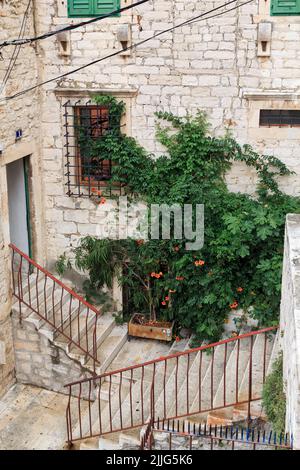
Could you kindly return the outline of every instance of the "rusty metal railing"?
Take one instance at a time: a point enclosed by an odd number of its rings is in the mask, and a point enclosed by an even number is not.
[[[266,377],[268,362],[273,344],[270,338],[277,328],[271,327],[214,343],[119,370],[107,372],[97,377],[68,384],[69,398],[66,414],[69,443],[78,440],[141,427],[151,422],[155,423],[160,419],[175,419],[241,405],[245,407],[247,416],[251,417],[251,403],[261,399],[263,383]]]
[[[288,450],[292,449],[292,438],[286,433],[277,433],[271,430],[255,428],[244,428],[236,426],[222,426],[193,423],[176,420],[159,421],[153,425],[149,424],[141,436],[141,450],[220,450]]]
[[[84,355],[86,359],[92,361],[94,373],[98,362],[97,355],[97,323],[100,313],[97,309],[87,302],[80,296],[33,260],[14,245],[10,244],[12,252],[12,273],[13,295],[18,299],[19,307],[20,321],[33,311],[44,323],[52,327],[55,338],[66,343],[69,350]]]

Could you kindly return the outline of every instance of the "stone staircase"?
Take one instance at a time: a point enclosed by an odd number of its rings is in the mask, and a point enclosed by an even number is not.
[[[171,344],[141,339],[128,340],[127,325],[117,325],[112,313],[102,314],[73,291],[27,257],[31,269],[15,271],[13,288],[16,299],[12,311],[16,365],[16,375],[19,382],[39,386],[56,392],[69,393],[68,424],[68,439],[83,449],[139,449],[141,430],[152,419],[188,419],[190,423],[224,424],[228,425],[244,421],[248,416],[249,386],[251,382],[251,400],[258,399],[251,403],[251,419],[263,417],[260,400],[263,381],[277,352],[278,341],[271,332],[261,332],[223,341],[213,346],[208,345],[190,350],[189,339]],[[21,258],[26,260],[26,256],[15,247]]]
[[[248,415],[248,404],[244,403],[231,406],[227,408],[222,407],[224,402],[224,380],[226,384],[226,403],[242,402],[248,400],[249,389],[248,385],[250,361],[248,352],[251,339],[245,338],[240,344],[232,342],[227,344],[225,366],[224,362],[224,345],[215,347],[214,354],[199,352],[184,357],[184,361],[177,365],[176,358],[171,359],[170,368],[164,379],[164,366],[157,367],[158,382],[165,382],[164,390],[155,391],[155,418],[191,415],[185,418],[191,425],[205,422],[209,425],[228,425],[245,423]],[[108,433],[108,423],[111,419],[113,429],[129,427],[135,424],[132,412],[139,415],[141,406],[141,381],[136,374],[133,380],[130,380],[131,371],[123,373],[122,398],[121,406],[123,410],[122,423],[120,423],[120,388],[117,380],[112,384],[111,376],[104,377],[101,387],[101,391],[91,408],[91,412],[82,416],[81,429],[83,436],[96,424],[100,403],[103,425],[102,432],[107,434],[100,436],[77,441],[74,445],[82,450],[89,450],[138,449],[140,445],[140,438],[143,427],[115,432]],[[253,386],[252,391],[252,397],[261,396],[263,377],[263,366],[267,374],[278,351],[278,338],[270,334],[265,344],[264,335],[256,335],[253,340],[252,369]],[[144,372],[143,392],[144,398],[144,416],[150,419],[149,395],[151,390],[151,373]],[[114,371],[129,363],[129,357],[121,350],[109,367],[107,371]],[[261,400],[251,402],[251,420],[265,419],[261,405]],[[173,343],[168,354],[189,350],[188,340],[184,340],[179,343]],[[199,399],[202,409],[211,407],[219,409],[194,415],[199,407]],[[174,380],[177,373],[177,401],[174,397]],[[73,427],[73,435],[78,437],[79,423]],[[237,357],[239,357],[238,375],[236,371]],[[261,360],[265,351],[265,366]],[[201,377],[199,380],[199,366],[201,362]],[[150,360],[152,355],[147,351],[146,356]],[[235,384],[238,384],[238,392],[236,392]],[[129,355],[131,348],[127,348]],[[187,410],[187,397],[189,404]]]
[[[81,305],[80,315],[78,315],[78,304],[70,302],[70,295],[68,291],[57,289],[53,290],[53,285],[45,289],[45,279],[38,281],[35,272],[22,285],[22,299],[25,301],[20,304],[17,298],[13,304],[12,313],[16,362],[16,375],[20,382],[33,384],[39,386],[45,386],[51,390],[65,392],[64,387],[67,382],[90,376],[95,372],[98,376],[105,372],[127,342],[127,327],[123,325],[117,325],[112,313],[100,314],[97,320],[95,332],[95,314],[86,307]],[[95,370],[92,354],[88,355],[85,351],[92,351],[93,340],[96,336],[96,343],[95,347],[97,358]],[[20,307],[22,320],[20,321]]]
[[[168,361],[168,367],[165,371],[164,362],[158,363],[155,373],[165,385],[164,389],[155,391],[155,412],[157,418],[190,415],[187,419],[191,424],[205,422],[209,425],[229,425],[242,422],[247,418],[248,404],[240,404],[227,408],[221,408],[224,401],[224,381],[226,392],[226,401],[235,402],[236,383],[238,383],[238,401],[248,400],[249,356],[250,338],[246,338],[239,343],[231,342],[226,344],[226,353],[224,345],[216,346],[213,353],[198,351],[182,357],[178,364],[175,356]],[[88,377],[93,373],[93,360],[69,341],[67,337],[51,326],[28,307],[21,305],[22,323],[19,322],[19,303],[17,299],[12,308],[15,327],[15,347],[17,354],[17,376],[21,374],[22,382],[38,385],[31,370],[27,370],[28,380],[22,376],[22,371],[27,365],[24,355],[28,354],[30,344],[24,332],[29,336],[35,335],[37,343],[42,343],[42,337],[50,346],[51,350],[58,349],[69,360],[69,372],[61,377],[56,373],[56,383],[46,387],[55,391],[62,391],[66,383]],[[108,373],[134,365],[190,350],[188,339],[168,345],[164,343],[139,339],[128,340],[127,325],[117,325],[111,312],[100,316],[97,325],[97,355],[99,363],[96,368],[96,375]],[[114,375],[108,375],[101,383],[101,387],[96,387],[87,398],[92,400],[91,414],[85,402],[81,425],[75,419],[73,431],[74,435],[78,435],[80,426],[83,437],[90,427],[90,413],[93,420],[97,421],[99,402],[101,407],[102,419],[107,426],[111,419],[114,429],[133,425],[131,403],[135,412],[140,412],[141,400],[141,370],[137,369],[133,376],[130,370],[124,372],[122,378],[122,424],[120,420],[120,387],[118,378]],[[115,449],[138,449],[140,445],[140,437],[143,426],[118,432],[109,433],[104,423],[105,435],[86,439],[76,442],[76,446],[82,450]],[[253,396],[260,392],[262,385],[262,356],[266,347],[266,361],[265,366],[268,370],[277,350],[277,338],[270,336],[265,347],[264,336],[257,335],[253,342],[252,366]],[[70,314],[67,299],[55,298],[56,305],[62,306],[63,317],[59,309],[55,311],[57,325],[66,324],[66,330],[78,331],[75,338],[79,340],[82,333],[92,338],[93,332],[93,322],[86,322],[85,311],[79,324],[73,319],[76,309]],[[150,369],[145,368],[143,378],[144,414],[146,423],[150,416],[150,408],[149,397],[153,375]],[[46,298],[32,299],[33,307],[38,303],[44,306],[44,313],[50,315],[47,306],[50,297],[52,293],[48,289]],[[251,418],[263,417],[260,401],[251,403]],[[212,407],[218,410],[196,414],[200,402],[203,410]],[[23,286],[23,294],[26,301],[29,294],[28,286]],[[35,364],[34,351],[30,352],[31,367]],[[174,400],[174,383],[178,389],[177,400]],[[47,368],[55,368],[49,356]],[[36,352],[36,358],[41,354],[40,345]],[[236,367],[238,357],[239,359],[238,374]],[[35,283],[34,277],[30,282]]]

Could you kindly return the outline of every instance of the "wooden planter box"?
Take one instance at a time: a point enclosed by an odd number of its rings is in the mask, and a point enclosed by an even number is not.
[[[140,315],[135,313],[128,324],[128,332],[129,336],[160,340],[169,342],[172,341],[173,333],[174,322],[162,322],[162,326],[160,326],[158,321],[156,325],[147,325],[139,324],[135,323],[135,318]]]

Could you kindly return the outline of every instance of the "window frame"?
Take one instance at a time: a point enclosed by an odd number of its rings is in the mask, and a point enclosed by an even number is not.
[[[87,177],[82,175],[83,171],[83,165],[82,161],[83,157],[80,150],[80,146],[78,142],[77,127],[77,120],[82,118],[81,117],[80,111],[88,109],[91,114],[92,110],[95,110],[100,111],[100,113],[105,110],[107,113],[108,123],[109,121],[109,106],[95,105],[79,105],[73,107],[74,113],[74,121],[75,127],[74,131],[75,147],[76,156],[75,154],[76,170],[76,176],[77,184],[84,187],[86,186],[90,188],[106,187],[111,179],[112,177],[111,173],[112,165],[111,159],[109,162],[110,172],[110,177],[98,179],[90,175]],[[90,121],[93,119],[90,113],[89,116]],[[106,128],[102,127],[101,132]],[[102,138],[99,135],[98,138]],[[103,160],[104,163],[107,160]],[[84,178],[88,178],[87,180]]]
[[[77,14],[71,13],[71,4],[72,0],[67,0],[67,7],[68,17],[71,18],[92,18],[101,16],[105,16],[111,12],[107,12],[101,13],[95,12],[95,6],[94,4],[95,0],[92,0],[93,3],[92,12],[84,14]],[[117,4],[115,8],[112,11],[116,10],[121,8],[121,0],[114,0]],[[120,17],[121,15],[120,13],[116,13],[112,15],[110,16],[112,17]]]
[[[281,128],[299,128],[300,126],[300,110],[296,109],[273,109],[263,108],[265,109],[260,109],[259,114],[259,127],[262,128],[270,128],[274,127]],[[281,116],[282,114],[284,119],[284,114],[288,115],[286,114],[289,112],[295,113],[299,113],[299,124],[290,122],[291,123],[285,122],[279,122],[280,118],[280,114]],[[262,123],[263,119],[267,120],[267,117],[263,118],[261,114],[268,112],[270,113],[270,120],[271,118],[271,114],[276,115],[274,114],[278,114],[278,119],[279,119],[277,123],[275,121],[274,123],[268,122]],[[292,116],[290,118],[292,121]],[[296,120],[296,115],[295,118]]]
[[[287,7],[282,7],[282,10],[280,10],[280,8],[277,4],[278,0],[270,0],[270,16],[275,16],[273,17],[280,16],[300,16],[300,0],[295,0],[296,4],[296,7],[297,11],[284,11],[284,8],[289,8]]]

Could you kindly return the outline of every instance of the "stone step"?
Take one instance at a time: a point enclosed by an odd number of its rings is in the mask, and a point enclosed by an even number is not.
[[[76,311],[72,322],[65,325],[64,329],[68,338],[57,331],[54,335],[54,341],[56,345],[65,349],[67,353],[75,358],[79,359],[83,356],[85,357],[84,351],[78,347],[73,343],[77,342],[79,346],[93,354],[93,353],[95,318],[95,313],[84,309],[78,318]],[[111,332],[115,325],[115,321],[111,314],[107,314],[98,317],[96,330],[97,350]],[[73,342],[69,341],[72,333]]]
[[[46,287],[46,291],[44,291],[44,281],[42,280],[38,282],[37,288],[35,282],[32,282],[30,292],[29,294],[29,288],[23,287],[23,300],[32,307],[29,307],[21,302],[21,308],[22,318],[25,319],[29,317],[34,310],[39,311],[43,316],[45,312],[45,298],[47,303],[48,298],[52,291],[50,286]],[[16,299],[12,306],[13,312],[19,313],[19,301],[20,300]]]
[[[265,344],[265,340],[264,335],[257,335],[253,343],[252,364],[252,398],[262,397],[261,396],[263,386],[264,376],[264,367],[263,365],[264,351],[266,347],[265,372],[265,376],[267,373],[269,364],[274,344],[274,339],[273,335],[268,336]],[[248,359],[239,388],[239,402],[243,401],[248,400],[249,396],[249,373],[250,361],[248,355]]]
[[[228,358],[226,367],[223,374],[218,388],[214,397],[213,404],[214,408],[225,406],[228,404],[234,404],[239,398],[239,389],[244,376],[244,372],[249,362],[251,342],[250,338],[246,338],[241,341],[234,343],[234,347]]]
[[[119,435],[119,449],[122,450],[134,450],[139,451],[140,449],[141,439],[140,432],[140,428],[136,429],[134,429],[130,431],[125,432],[127,433],[121,432]]]
[[[118,385],[108,382],[102,381],[100,386],[98,385],[94,395],[95,400],[91,405],[90,410],[88,409],[86,413],[82,415],[81,427],[83,436],[98,435],[105,432],[109,432],[111,430],[110,425],[111,420],[115,414],[119,411],[120,405],[127,396],[129,392],[129,385],[125,383],[122,384],[122,392],[120,396]],[[73,428],[73,436],[76,437],[80,436],[80,427],[79,423]]]
[[[122,427],[140,424],[146,421],[150,414],[150,395],[151,385],[153,378],[154,368],[153,364],[144,367],[144,373],[142,373],[140,368],[135,369],[128,371],[122,373],[122,391],[125,383],[126,384],[128,393],[124,401],[122,398],[122,416],[119,407],[113,418],[113,430],[121,426],[122,419]],[[163,353],[168,354],[169,350],[169,346],[161,342],[152,341],[141,339],[132,340],[124,346],[115,362],[111,364],[110,368],[119,367],[121,370],[128,362],[128,355],[134,342],[136,355],[131,354],[131,365],[142,362],[148,359],[150,361],[154,358]],[[160,392],[159,385],[164,372],[164,361],[155,364],[155,372],[157,392]],[[112,383],[120,384],[120,373],[115,376],[111,376]],[[145,349],[141,348],[141,345],[145,346]],[[172,368],[170,368],[169,375],[172,371]],[[127,436],[127,432],[122,434]],[[145,379],[141,381],[142,376]],[[142,396],[143,398],[143,407],[142,404]]]
[[[188,355],[177,356],[179,357],[173,361],[173,368],[166,382],[165,392],[163,389],[157,399],[155,405],[155,418],[165,419],[180,415],[187,412],[189,402],[192,403],[197,389],[194,386],[194,374],[192,380],[192,375],[197,369],[199,372],[199,365],[195,366],[196,361],[199,353],[195,352]],[[167,399],[172,396],[172,400]],[[177,401],[176,398],[176,390],[177,392]]]
[[[123,417],[123,424],[130,426],[147,422],[150,418],[150,402],[151,388],[154,370],[153,365],[145,366],[143,376],[143,387],[141,384],[141,374],[136,374],[141,370],[135,369],[127,377],[125,372],[125,377],[130,378],[132,382],[131,391],[122,405],[122,409],[127,410]],[[168,382],[170,387],[175,386],[170,378],[176,374],[177,362],[176,358],[168,360],[167,368],[164,361],[156,363],[155,368],[155,378],[154,395],[156,403],[156,416],[159,416],[159,409],[164,406],[165,401],[162,386],[164,380],[166,388],[166,397],[168,397]],[[140,429],[139,427],[133,440],[132,438],[131,431],[122,431],[120,438],[120,448],[133,449],[138,449],[140,445]],[[188,341],[182,341],[179,349],[178,347],[179,343],[174,343],[174,346],[170,348],[165,345],[161,345],[159,352],[169,356],[171,350],[172,353],[181,352],[188,347]],[[184,378],[179,370],[187,367],[188,359],[183,355],[180,363],[178,359],[178,377],[177,386],[180,387],[181,382]],[[113,420],[114,427],[120,426],[120,417],[118,411]],[[147,359],[151,360],[152,356],[149,354]],[[143,406],[141,402],[142,395],[144,399]],[[168,405],[169,407],[171,402],[169,399]]]
[[[100,365],[98,366],[96,372],[98,376],[104,373],[118,354],[126,342],[128,338],[128,334],[127,325],[116,325],[106,337],[103,342],[98,345],[97,354],[97,360]],[[88,367],[94,365],[90,359],[87,363]]]
[[[108,450],[106,451],[113,450],[120,450],[119,440],[119,436],[118,432],[113,434],[105,435],[106,436],[101,436],[98,440],[98,450]]]
[[[104,374],[111,363],[127,341],[127,328],[116,326],[114,320],[106,321],[102,324],[100,319],[97,329],[98,338],[97,347],[97,360],[95,373],[98,375]],[[85,354],[82,350],[75,345],[55,340],[56,345],[65,349],[69,357],[78,361],[87,369],[92,372],[94,371],[94,360],[92,356],[94,355],[93,346],[93,340],[89,345],[89,351],[90,355]],[[83,348],[87,344],[83,338],[82,343]]]
[[[238,350],[238,343],[231,354],[226,371],[226,403],[232,403],[246,401],[249,397],[249,378],[250,356],[251,341],[249,337],[240,342],[239,355],[239,362],[238,375],[236,365]],[[274,339],[271,335],[265,343],[265,335],[259,335],[253,338],[252,361],[252,398],[260,397],[262,392],[263,382],[263,362],[264,352],[266,349],[266,354],[265,371],[267,371],[269,360],[273,349]],[[248,404],[240,404],[224,409],[209,412],[207,420],[207,424],[216,425],[230,425],[247,420],[248,416]],[[251,403],[251,420],[260,417],[264,420],[264,415],[260,401]],[[214,406],[222,406],[222,402],[224,378],[223,377],[214,401]],[[238,383],[238,393],[236,396],[236,383]]]
[[[99,449],[99,438],[89,438],[91,439],[87,439],[79,443],[79,450],[82,451],[98,451]]]
[[[47,301],[46,309],[41,310],[41,316],[31,311],[31,313],[26,319],[31,322],[35,325],[36,329],[40,331],[47,336],[50,340],[54,339],[54,324],[56,328],[62,323],[69,317],[69,304],[68,304],[70,297],[69,293],[65,293],[62,297],[61,292],[57,291],[50,295]],[[73,312],[77,309],[74,307]],[[45,320],[47,319],[50,323],[50,324]]]
[[[161,341],[150,340],[138,338],[131,338],[131,340],[127,342],[111,364],[108,369],[108,371],[114,371],[144,363],[151,360],[160,358],[169,354],[170,346]],[[145,381],[151,382],[153,377],[153,365],[149,365],[144,368],[144,373],[141,368],[139,369],[135,369],[133,373],[133,378],[131,371],[124,372],[122,375],[122,380],[141,380],[143,375]],[[117,376],[112,379],[117,382],[119,381],[119,377]]]
[[[214,348],[214,353],[210,350],[203,354],[203,358],[206,355],[209,362],[208,367],[206,361],[206,371],[201,382],[201,389],[197,391],[195,398],[192,404],[192,409],[200,408],[204,411],[212,407],[216,391],[217,391],[224,372],[224,362],[226,364],[234,346],[232,342],[227,343],[227,347],[223,344]],[[199,416],[200,421],[203,421],[202,416]]]
[[[115,320],[112,313],[107,313],[98,317],[96,329],[97,351],[108,336],[109,336],[113,329],[116,325]],[[89,323],[87,333],[87,340],[85,340],[85,344],[87,342],[89,346],[89,351],[93,346],[93,342],[95,322],[94,317],[89,318]],[[86,335],[86,327],[84,323],[82,330],[80,332],[79,337],[81,338]],[[70,352],[75,352],[72,350],[76,349],[76,346],[70,344]],[[75,335],[74,340],[77,341],[78,335]]]
[[[37,292],[40,292],[41,288],[44,284],[45,283],[44,279],[40,278],[40,280],[37,280],[36,274],[31,274],[28,279],[27,277],[23,278],[23,282],[21,292],[25,301],[29,303],[29,299],[35,297]],[[15,277],[15,286],[16,294],[18,294],[18,292],[17,273],[14,273]],[[14,304],[19,302],[17,301],[19,300],[15,300]]]
[[[248,404],[240,404],[242,405],[237,405],[233,408],[232,413],[232,419],[234,423],[245,421],[248,419]],[[250,410],[250,419],[253,420],[258,418],[262,420],[263,421],[267,421],[267,418],[264,410],[262,405],[262,401],[258,400],[251,403]]]
[[[194,399],[197,397],[201,398],[198,393],[200,389],[203,378],[205,375],[210,364],[211,359],[210,355],[203,351],[197,352],[189,370],[189,374],[184,376],[184,380],[179,391],[178,398],[178,411],[177,415],[181,415],[185,413],[193,413],[198,412],[201,404]],[[172,408],[169,412],[169,416],[176,416],[174,402],[172,402]]]
[[[145,383],[141,387],[141,382],[137,381],[136,383],[131,383],[127,389],[128,393],[124,400],[122,396],[122,406],[118,406],[116,412],[113,417],[112,422],[113,430],[129,427],[137,426],[141,426],[146,423],[150,413],[150,401],[151,387],[150,383]]]

